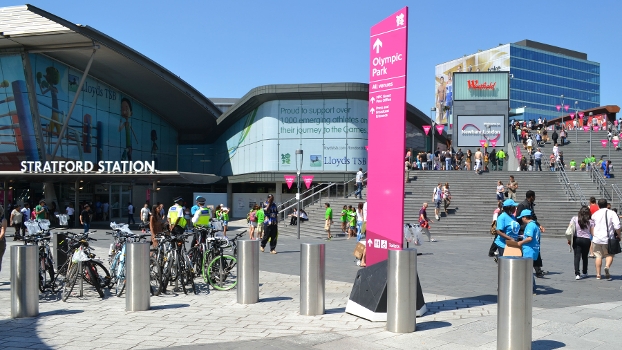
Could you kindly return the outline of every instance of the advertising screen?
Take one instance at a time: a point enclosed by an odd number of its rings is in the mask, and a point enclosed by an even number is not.
[[[509,76],[507,72],[482,72],[480,73],[457,73],[453,75],[454,101],[465,100],[509,100]]]
[[[501,115],[483,116],[485,115],[457,115],[458,133],[456,142],[458,147],[481,147],[483,139],[489,147],[501,147],[505,146],[506,120],[505,116]]]
[[[484,51],[469,55],[447,62],[440,64],[435,67],[435,93],[436,123],[453,124],[451,107],[453,102],[453,90],[452,73],[459,72],[469,72],[510,71],[510,45],[506,44]]]

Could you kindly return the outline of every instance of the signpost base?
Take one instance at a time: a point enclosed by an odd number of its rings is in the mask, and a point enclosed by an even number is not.
[[[366,319],[372,322],[386,322],[387,318],[387,282],[388,262],[386,260],[359,270],[355,279],[352,291],[346,306],[346,312],[361,318]],[[417,277],[417,307],[416,316],[421,318],[427,311],[422,290],[418,276]]]

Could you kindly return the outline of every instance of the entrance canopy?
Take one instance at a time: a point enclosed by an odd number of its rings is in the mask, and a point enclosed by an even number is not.
[[[63,182],[67,183],[79,181],[93,182],[142,183],[146,184],[156,182],[171,184],[213,184],[223,178],[215,175],[172,171],[160,171],[153,173],[137,174],[109,173],[71,173],[67,174],[55,173],[23,173],[19,171],[2,171],[0,174],[0,182]]]

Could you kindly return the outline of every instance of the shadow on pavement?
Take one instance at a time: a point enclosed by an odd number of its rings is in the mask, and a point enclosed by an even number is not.
[[[532,349],[535,350],[549,350],[562,348],[566,347],[566,344],[558,341],[550,340],[537,340],[532,342]]]
[[[71,315],[76,314],[82,313],[85,311],[81,310],[72,310],[60,309],[62,310],[57,310],[42,312],[40,312],[38,317],[53,316]]]
[[[472,297],[443,300],[438,301],[426,302],[427,309],[433,312],[436,309],[440,309],[445,310],[449,308],[457,310],[464,308],[469,308],[474,306],[474,304],[481,305],[487,305],[497,303],[497,295],[481,295]]]
[[[539,295],[546,295],[562,293],[563,292],[562,290],[546,286],[540,285],[539,286],[536,282],[536,294]]]
[[[345,307],[339,307],[341,308],[337,308],[327,309],[325,310],[325,314],[329,314],[344,313],[345,311]]]
[[[423,331],[437,329],[441,328],[450,327],[452,324],[448,322],[444,321],[428,321],[426,322],[417,322],[416,325],[416,331]]]
[[[151,305],[150,310],[159,310],[176,309],[181,308],[188,307],[191,305],[189,304],[170,304],[168,305],[162,305],[152,306]]]
[[[292,300],[292,298],[290,297],[268,297],[270,298],[265,298],[259,299],[259,302],[272,302],[279,301]]]

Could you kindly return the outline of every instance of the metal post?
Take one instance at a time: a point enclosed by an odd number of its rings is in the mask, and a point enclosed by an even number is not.
[[[126,311],[145,311],[150,309],[150,268],[149,249],[151,245],[149,242],[127,243],[127,253],[126,268],[127,276],[126,285],[127,289],[126,302]]]
[[[238,277],[237,294],[237,303],[242,304],[253,304],[259,302],[259,250],[260,242],[257,240],[238,240],[238,250],[237,273]]]
[[[76,180],[74,184],[74,224],[76,228],[81,226],[80,225],[80,217],[81,209],[79,201],[79,180]]]
[[[78,261],[78,269],[79,287],[79,297],[83,297],[83,276],[84,270],[82,264],[82,260]]]
[[[11,247],[11,256],[10,261],[11,273],[10,277],[11,289],[11,318],[36,317],[39,313],[39,268],[38,264],[39,253],[38,246],[34,245],[17,245]]]
[[[588,120],[590,139],[590,152],[589,156],[591,157],[592,153],[592,127],[593,123],[591,121],[589,117],[592,117],[593,113],[591,111],[589,114]]]
[[[301,243],[300,268],[300,315],[312,316],[324,314],[325,310],[325,244],[319,243]]]
[[[533,278],[532,274],[533,260],[529,258],[517,257],[500,257],[498,265],[498,288],[497,333],[497,349],[501,350],[524,349],[531,349],[532,337],[532,306]]]
[[[301,211],[300,202],[300,193],[301,185],[300,180],[301,176],[301,172],[303,164],[303,150],[299,149],[295,151],[296,162],[297,176],[297,238],[300,239],[300,209]],[[298,157],[300,154],[300,167],[298,167]]]
[[[416,327],[417,283],[417,249],[405,249],[403,250],[389,250],[388,259],[387,298],[387,331],[397,333],[407,333],[414,332]]]

